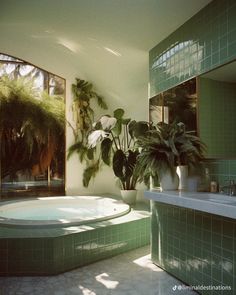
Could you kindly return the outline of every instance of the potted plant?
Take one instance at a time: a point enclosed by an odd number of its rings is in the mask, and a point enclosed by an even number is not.
[[[185,131],[185,124],[181,123],[176,124],[175,145],[178,152],[178,155],[176,159],[177,173],[179,177],[179,190],[187,190],[187,182],[188,172],[189,168],[193,169],[200,165],[199,164],[204,158],[205,151],[206,147],[204,143],[200,139],[199,137],[194,135],[191,131]]]
[[[104,163],[108,165],[112,164],[112,166],[115,176],[119,179],[121,186],[121,194],[125,202],[131,204],[135,203],[136,197],[136,185],[139,179],[139,175],[137,172],[137,158],[139,154],[138,148],[136,145],[136,141],[139,137],[144,135],[148,130],[148,123],[143,121],[137,122],[134,120],[124,118],[124,109],[118,109],[114,111],[114,115],[112,118],[108,115],[103,116],[95,123],[93,132],[89,135],[88,140],[89,148],[95,148],[99,143],[100,147],[101,157]]]
[[[174,190],[178,188],[178,179],[176,176],[176,166],[185,164],[189,166],[196,166],[204,157],[204,151],[205,147],[198,137],[185,131],[184,123],[177,123],[167,124],[162,122],[159,123],[148,132],[148,136],[141,138],[136,142],[141,149],[141,153],[138,157],[137,168],[140,180],[145,180],[150,175],[156,178],[158,177],[163,190]]]
[[[74,136],[74,143],[69,147],[68,151],[67,160],[75,153],[79,154],[79,159],[81,163],[85,164],[85,168],[83,174],[83,183],[84,187],[88,187],[90,180],[96,176],[100,169],[101,164],[100,157],[97,157],[96,149],[92,148],[88,148],[88,137],[90,133],[93,129],[94,115],[94,110],[91,102],[95,100],[100,108],[104,109],[108,108],[106,103],[103,97],[96,92],[95,92],[93,84],[87,81],[76,78],[76,82],[72,84],[73,102],[72,109],[74,121],[72,125],[68,120],[67,122],[72,129]]]

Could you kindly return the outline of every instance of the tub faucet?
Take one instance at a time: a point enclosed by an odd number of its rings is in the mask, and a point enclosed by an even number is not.
[[[234,180],[229,180],[229,185],[228,185],[221,187],[220,192],[231,196],[236,196],[236,185]]]

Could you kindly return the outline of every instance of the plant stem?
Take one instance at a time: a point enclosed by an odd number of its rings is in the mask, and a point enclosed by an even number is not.
[[[127,147],[128,142],[127,144],[126,142],[126,129],[124,125],[123,128],[124,138],[123,136],[124,143],[124,147],[123,149],[126,153]]]
[[[112,131],[110,131],[110,132],[112,136],[113,141],[115,145],[117,151],[119,149],[116,142],[114,135]]]
[[[127,123],[125,127],[126,127],[126,131],[127,143],[127,149],[129,149],[129,142],[128,138],[129,140],[128,136],[129,132],[128,134],[128,126]]]

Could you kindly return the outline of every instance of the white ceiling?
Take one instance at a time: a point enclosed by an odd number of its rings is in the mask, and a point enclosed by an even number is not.
[[[12,54],[67,78],[76,75],[94,82],[101,93],[105,96],[112,107],[121,106],[126,107],[138,117],[142,117],[142,109],[137,104],[145,104],[147,97],[148,69],[148,51],[210,2],[209,0],[81,0],[0,0],[0,52]]]

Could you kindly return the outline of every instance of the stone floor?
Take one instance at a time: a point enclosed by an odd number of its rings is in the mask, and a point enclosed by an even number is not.
[[[50,277],[0,277],[0,295],[87,295],[159,295],[167,295],[171,294],[182,295],[193,295],[197,293],[186,289],[184,285],[180,282],[166,273],[151,262],[149,252],[149,247],[144,247],[133,251],[105,260],[59,275]]]

